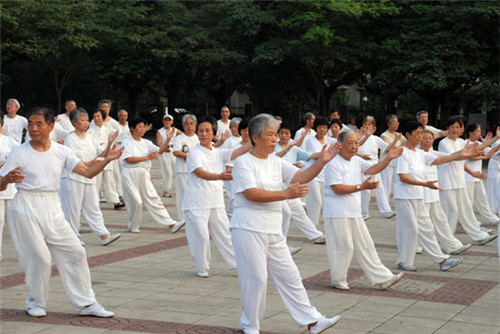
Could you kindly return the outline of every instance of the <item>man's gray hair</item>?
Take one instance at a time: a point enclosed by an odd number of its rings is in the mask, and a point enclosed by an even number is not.
[[[187,114],[183,116],[181,122],[183,126],[188,119],[192,119],[194,122],[196,127],[197,123],[197,119],[195,115],[193,114]]]
[[[337,139],[337,140],[339,143],[343,143],[344,142],[347,135],[352,134],[356,134],[352,131],[344,131],[340,132],[340,133]]]
[[[386,124],[389,124],[392,120],[393,119],[395,118],[398,119],[398,116],[394,114],[390,114],[386,116]]]
[[[303,119],[304,117],[304,121],[306,121],[310,119],[314,116],[315,116],[313,112],[308,112],[304,115]]]
[[[416,116],[417,120],[420,116],[420,115],[424,114],[428,115],[428,112],[423,110],[419,111],[416,113]]]
[[[253,146],[255,144],[253,138],[254,134],[259,139],[264,129],[268,126],[275,126],[277,130],[279,127],[279,123],[274,117],[274,116],[267,114],[259,114],[251,119],[249,123],[249,136]]]
[[[18,108],[20,108],[20,104],[18,100],[14,98],[11,98],[7,100],[6,104],[8,104],[8,102],[12,101],[16,104]]]
[[[70,112],[69,117],[71,122],[74,123],[78,122],[78,121],[83,114],[88,115],[87,111],[83,108],[76,108]]]
[[[109,104],[110,108],[112,105],[112,104],[111,100],[107,99],[103,99],[99,101],[98,104],[98,108],[100,108],[103,103],[105,103]]]
[[[241,118],[237,117],[233,118],[230,122],[229,127],[230,127],[234,124],[240,125],[238,124],[241,122]]]
[[[122,113],[124,113],[128,115],[128,113],[125,109],[121,109],[117,114],[118,116]]]

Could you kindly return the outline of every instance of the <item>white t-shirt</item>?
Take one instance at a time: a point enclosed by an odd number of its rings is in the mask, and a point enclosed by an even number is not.
[[[465,163],[469,166],[472,171],[477,171],[481,172],[482,170],[482,160],[466,160]],[[473,176],[466,172],[465,173],[466,183],[473,182],[482,182],[482,180]],[[491,149],[488,147],[484,149],[484,155],[487,155]],[[467,143],[470,141],[468,140],[465,142]]]
[[[83,138],[79,137],[76,133],[72,132],[66,138],[64,145],[65,146],[71,149],[78,158],[85,162],[91,161],[97,157],[103,150],[101,147],[90,133],[86,133],[86,136]],[[68,178],[82,183],[91,184],[95,184],[95,178],[90,179],[78,174],[74,173],[70,171],[64,170],[62,176],[64,178]]]
[[[131,136],[131,132],[128,123],[125,124],[127,125],[121,125],[119,122],[118,124],[120,131],[119,135],[117,138],[117,142],[120,143],[121,143],[126,139]]]
[[[3,134],[12,138],[20,144],[22,140],[23,129],[27,129],[28,121],[25,117],[18,115],[14,118],[9,118],[8,115],[4,115]]]
[[[434,135],[435,136],[439,134],[442,130],[441,130],[429,125],[428,124],[425,128],[425,130],[431,131]]]
[[[75,129],[69,117],[64,113],[57,115],[57,119],[60,120],[55,124],[60,124],[61,127],[65,130],[69,132],[72,131],[76,130]]]
[[[305,137],[302,143],[299,147],[304,150],[308,150],[306,148],[306,145],[309,139],[314,136],[316,135],[316,131],[312,129],[310,131]],[[307,130],[303,127],[302,127],[295,133],[294,140],[297,141],[301,138],[303,132]]]
[[[326,165],[324,169],[325,176],[324,191],[325,197],[323,211],[324,219],[331,218],[357,218],[362,216],[361,211],[361,192],[359,191],[353,193],[340,195],[336,194],[331,187],[333,185],[358,185],[362,183],[366,177],[364,173],[368,169],[373,165],[373,162],[367,161],[357,156],[352,157],[350,161],[345,160],[339,153],[335,158]]]
[[[320,143],[316,136],[310,137],[306,145],[306,151],[311,153],[315,153],[320,152],[325,144],[326,144],[328,148],[336,143],[337,140],[331,137],[326,137],[328,136],[324,136],[325,142],[324,144]],[[322,170],[315,178],[314,180],[321,182],[324,182],[324,174]],[[315,163],[315,160],[307,160],[305,164],[305,169],[309,168],[311,165]]]
[[[92,123],[87,131],[87,134],[90,134],[98,144],[101,149],[101,152],[105,150],[108,142],[109,132],[110,134],[109,129],[104,126],[99,127]],[[114,166],[110,163],[103,169],[106,170],[112,170]]]
[[[451,161],[453,162],[438,165],[438,174],[440,185],[444,190],[459,189],[466,187],[465,174],[464,166],[465,162],[462,160],[458,161]],[[466,144],[466,141],[460,138],[452,140],[447,136],[439,142],[438,148],[440,152],[446,153],[448,155],[460,150],[464,148]]]
[[[230,161],[233,149],[221,149],[212,147],[211,151],[197,143],[191,150],[187,158],[187,183],[182,206],[182,210],[212,209],[213,208],[224,208],[223,181],[219,180],[210,181],[202,179],[195,175],[194,171],[199,168],[211,173],[223,173],[225,164]]]
[[[500,151],[497,151],[493,156],[493,157],[489,159],[488,168],[488,170],[495,170],[500,171]],[[500,145],[500,139],[498,140],[489,147],[493,148],[497,146]]]
[[[122,142],[122,147],[125,147],[121,157],[122,163],[122,167],[127,168],[144,168],[149,171],[152,165],[151,160],[148,160],[136,163],[129,163],[124,159],[131,157],[142,157],[146,156],[151,152],[155,151],[159,151],[159,147],[154,144],[149,140],[142,138],[138,141],[131,136]]]
[[[372,160],[376,163],[379,161],[379,157],[378,150],[384,151],[387,147],[389,145],[385,142],[379,137],[375,135],[370,135],[363,145],[359,147],[358,153],[361,154],[365,154],[369,155]]]
[[[254,156],[249,152],[235,159],[233,171],[233,184],[235,192],[235,196],[233,214],[230,227],[243,229],[261,233],[274,234],[282,234],[282,201],[266,202],[261,203],[247,200],[243,192],[248,189],[255,188],[271,191],[279,191],[283,190],[283,183],[290,183],[294,175],[299,169],[286,161],[274,155],[269,155],[267,159],[260,159]]]
[[[426,166],[430,166],[437,157],[436,155],[426,152],[420,149],[416,149],[415,151],[411,150],[406,147],[403,147],[403,152],[401,156],[395,159],[395,168],[394,199],[424,199],[424,191],[422,186],[413,185],[401,182],[399,174],[408,174],[408,176],[419,181],[425,181]]]
[[[166,142],[167,138],[167,133],[165,128],[163,127],[158,130],[158,132],[161,137],[161,143],[162,145]],[[163,154],[167,155],[169,154],[173,154],[173,143],[177,135],[177,131],[175,131],[173,138],[170,140],[169,147],[171,151],[169,152],[164,152]],[[172,129],[171,127],[170,132]]]
[[[218,120],[217,123],[217,132],[216,134],[219,139],[220,139],[222,135],[225,131],[229,130],[230,119],[227,123],[223,123],[222,120]]]
[[[0,165],[3,165],[6,161],[8,156],[14,148],[20,145],[20,144],[16,142],[13,138],[0,134]],[[12,199],[17,191],[14,184],[10,183],[6,190],[0,192],[0,199]]]
[[[174,141],[173,152],[177,151],[181,151],[189,154],[189,152],[195,145],[199,143],[198,135],[194,134],[190,137],[183,133],[183,134],[177,136]],[[174,169],[175,173],[187,173],[186,159],[176,157],[174,165]]]
[[[439,190],[435,189],[431,189],[427,187],[423,187],[424,193],[424,203],[432,203],[440,201]],[[431,181],[438,180],[438,176],[437,165],[433,165],[427,166],[426,164],[425,169],[424,177],[423,181]],[[438,151],[435,151],[431,148],[428,153],[438,156],[443,156],[447,154]],[[438,182],[435,184],[440,185],[440,183]]]
[[[0,175],[4,176],[19,165],[25,178],[21,183],[15,183],[17,189],[33,190],[40,191],[56,191],[60,188],[60,184],[63,168],[72,171],[80,161],[73,152],[69,148],[52,141],[49,150],[42,152],[35,151],[29,142],[27,142],[15,148],[8,157],[7,161],[0,171]]]

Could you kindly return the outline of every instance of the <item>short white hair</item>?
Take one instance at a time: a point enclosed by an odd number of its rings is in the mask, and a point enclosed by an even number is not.
[[[6,105],[11,101],[12,101],[16,104],[18,108],[20,108],[20,104],[18,100],[14,98],[11,98],[7,100]]]

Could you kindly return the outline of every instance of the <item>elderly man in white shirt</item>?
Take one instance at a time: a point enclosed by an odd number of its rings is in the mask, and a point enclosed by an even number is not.
[[[17,114],[20,107],[20,102],[16,99],[12,98],[8,100],[7,99],[6,108],[7,113],[4,117],[4,123],[3,127],[4,131],[4,135],[8,136],[12,138],[20,144],[22,141],[23,130],[27,129],[28,122],[26,118]]]

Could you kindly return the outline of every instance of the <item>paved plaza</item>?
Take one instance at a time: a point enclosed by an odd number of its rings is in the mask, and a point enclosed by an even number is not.
[[[239,320],[241,313],[240,292],[236,270],[229,269],[212,242],[212,260],[209,279],[197,278],[183,229],[175,235],[155,223],[145,210],[143,226],[139,234],[126,232],[128,217],[126,209],[114,210],[111,205],[103,202],[101,206],[107,226],[112,233],[123,232],[121,239],[106,247],[101,246],[98,238],[93,234],[83,218],[82,238],[85,242],[93,286],[99,302],[117,315],[110,319],[77,316],[67,298],[58,271],[54,269],[50,284],[50,292],[46,318],[32,318],[26,314],[24,274],[20,268],[7,225],[4,232],[3,259],[0,263],[0,334],[46,333],[50,334],[153,333],[215,333],[240,333]],[[433,333],[445,334],[472,333],[491,334],[500,332],[500,269],[496,242],[483,246],[475,245],[465,252],[463,264],[444,273],[425,254],[417,255],[415,264],[419,270],[415,273],[407,273],[400,283],[386,291],[372,287],[354,260],[349,273],[350,292],[343,292],[330,288],[328,263],[324,245],[312,245],[292,222],[288,240],[290,246],[302,246],[302,251],[294,255],[312,304],[328,317],[338,313],[343,317],[336,326],[324,332],[333,334],[390,333],[420,334]],[[382,262],[397,273],[394,263],[397,258],[395,234],[396,219],[384,219],[372,201],[371,218],[367,223]],[[262,333],[283,333],[290,334],[307,333],[306,328],[298,328],[293,322],[275,288],[269,281],[265,317],[261,324]],[[151,174],[157,191],[162,187],[158,161],[154,160]],[[177,218],[175,198],[162,198],[165,205],[173,217]],[[462,230],[456,236],[463,242],[470,241]]]

